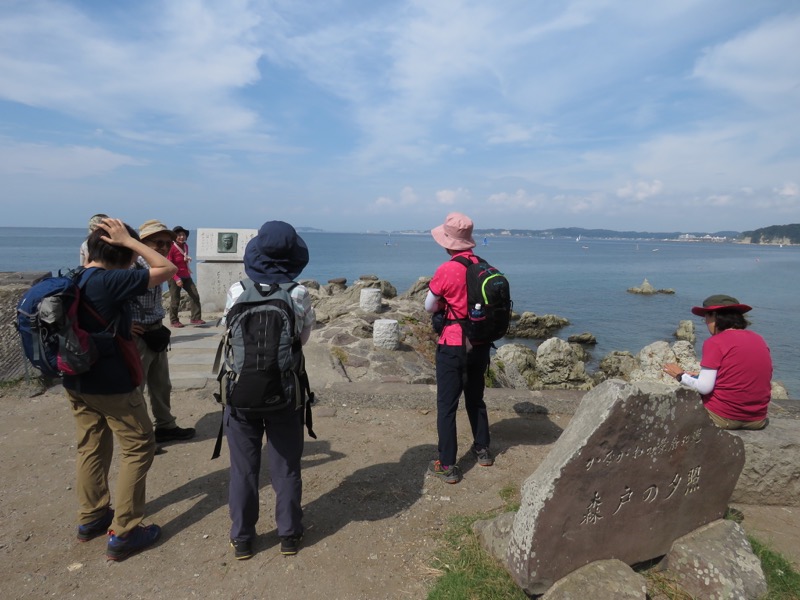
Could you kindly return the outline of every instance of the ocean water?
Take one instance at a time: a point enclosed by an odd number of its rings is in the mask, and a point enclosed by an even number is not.
[[[539,314],[554,313],[570,320],[570,325],[557,334],[562,337],[586,331],[594,334],[599,342],[591,351],[590,369],[611,350],[627,350],[635,353],[656,340],[674,341],[673,334],[680,320],[693,318],[698,337],[697,352],[708,335],[702,320],[691,314],[689,309],[713,293],[726,293],[755,308],[748,316],[753,330],[764,336],[772,351],[775,372],[773,377],[785,384],[792,397],[800,396],[800,373],[796,367],[796,350],[800,329],[797,307],[800,296],[800,247],[761,246],[694,242],[640,242],[625,240],[586,240],[493,237],[475,252],[502,270],[510,280],[516,312],[531,311]],[[312,232],[302,234],[309,247],[311,260],[300,279],[315,279],[322,283],[339,276],[351,282],[368,273],[390,281],[402,293],[421,276],[430,276],[448,256],[428,235],[398,235],[348,234]],[[0,228],[0,271],[56,271],[77,265],[79,247],[86,234],[86,229],[32,228]],[[674,295],[643,296],[626,293],[627,288],[641,285],[645,277],[655,288],[676,290]],[[190,246],[196,235],[189,237]]]

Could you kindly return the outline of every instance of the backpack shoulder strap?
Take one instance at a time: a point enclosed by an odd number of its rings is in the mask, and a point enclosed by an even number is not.
[[[454,256],[451,260],[451,261],[456,262],[464,266],[464,267],[468,267],[472,263],[469,259],[464,256]]]

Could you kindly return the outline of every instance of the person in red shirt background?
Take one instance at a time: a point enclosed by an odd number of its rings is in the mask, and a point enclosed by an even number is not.
[[[452,259],[439,266],[430,282],[425,304],[425,310],[431,314],[445,310],[445,322],[438,341],[436,357],[438,458],[429,464],[428,472],[450,484],[458,483],[461,479],[460,469],[456,466],[457,452],[456,414],[462,390],[473,437],[471,452],[480,466],[493,466],[494,459],[489,449],[490,439],[487,409],[483,398],[485,385],[484,376],[488,367],[491,344],[472,345],[467,339],[458,320],[467,318],[467,299],[466,268],[451,257],[463,256],[472,262],[478,262],[471,249],[475,247],[472,219],[455,211],[447,216],[444,224],[431,230],[434,240],[446,250]]]
[[[752,331],[746,331],[748,323],[744,316],[752,307],[741,303],[735,298],[725,295],[713,295],[704,300],[702,307],[692,307],[692,313],[703,318],[711,336],[703,343],[700,373],[688,373],[675,363],[665,363],[663,370],[682,384],[699,392],[704,406],[714,424],[723,429],[762,429],[768,425],[768,405],[771,399],[771,379],[773,371],[770,350],[763,338]]]
[[[185,290],[190,300],[191,324],[196,325],[202,325],[206,323],[202,318],[200,299],[197,288],[192,278],[192,272],[189,264],[192,259],[189,255],[189,248],[186,242],[190,232],[181,226],[175,226],[172,231],[176,234],[177,238],[173,243],[166,257],[179,268],[176,275],[169,280],[170,298],[170,323],[173,328],[185,327],[180,321],[178,316],[181,290]]]

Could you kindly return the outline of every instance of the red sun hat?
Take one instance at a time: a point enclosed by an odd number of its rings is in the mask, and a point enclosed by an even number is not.
[[[723,310],[728,310],[745,313],[753,309],[751,306],[739,303],[737,299],[727,295],[720,294],[713,295],[705,299],[702,307],[695,306],[690,311],[697,316],[704,316],[708,313]]]

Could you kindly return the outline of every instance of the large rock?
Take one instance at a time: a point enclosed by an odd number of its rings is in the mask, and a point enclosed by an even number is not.
[[[765,429],[758,431],[739,430],[730,432],[743,441],[745,450],[745,465],[733,493],[732,501],[747,504],[790,506],[800,506],[800,420],[771,418],[769,424]]]
[[[670,574],[674,574],[680,587],[694,598],[755,600],[767,593],[767,585],[760,561],[754,553],[743,529],[736,522],[720,520],[710,524],[676,540],[666,557],[663,565]]]
[[[613,378],[630,379],[630,374],[638,367],[638,363],[635,357],[629,351],[612,351],[600,361],[599,368],[609,379]]]
[[[565,318],[556,315],[548,314],[539,316],[531,312],[523,312],[519,319],[511,323],[507,337],[514,337],[534,339],[544,339],[549,337],[556,331],[568,325],[569,321]]]
[[[541,598],[541,600],[584,600],[589,597],[595,600],[647,600],[646,580],[621,561],[614,559],[592,562],[569,574],[555,583]]]
[[[671,346],[667,341],[657,341],[643,348],[638,355],[638,367],[630,372],[630,381],[653,381],[662,382],[673,387],[679,387],[678,382],[672,377],[663,372],[663,365],[669,362],[680,364],[682,368],[688,371],[699,371],[699,366],[692,345],[685,341],[677,341]]]
[[[519,344],[504,344],[498,348],[495,354],[491,359],[491,365],[496,375],[497,381],[504,387],[519,389],[536,389],[536,353],[526,346]]]
[[[582,344],[587,345],[596,345],[597,341],[596,337],[590,332],[585,332],[578,334],[570,335],[567,340],[570,343]]]
[[[617,558],[630,565],[666,554],[675,539],[723,515],[745,459],[742,440],[712,425],[693,392],[657,384],[630,384],[612,379],[586,394],[575,415],[542,463],[523,485],[521,507],[517,513],[508,546],[507,565],[515,581],[529,594],[543,593],[558,579],[592,561]]]
[[[695,328],[694,323],[690,320],[681,320],[676,330],[675,335],[676,339],[687,341],[693,345],[696,340]]]
[[[580,360],[575,348],[567,342],[558,338],[550,338],[539,346],[536,353],[536,368],[537,378],[545,388],[556,388],[589,389],[594,385],[590,376],[586,373],[584,362]]]

